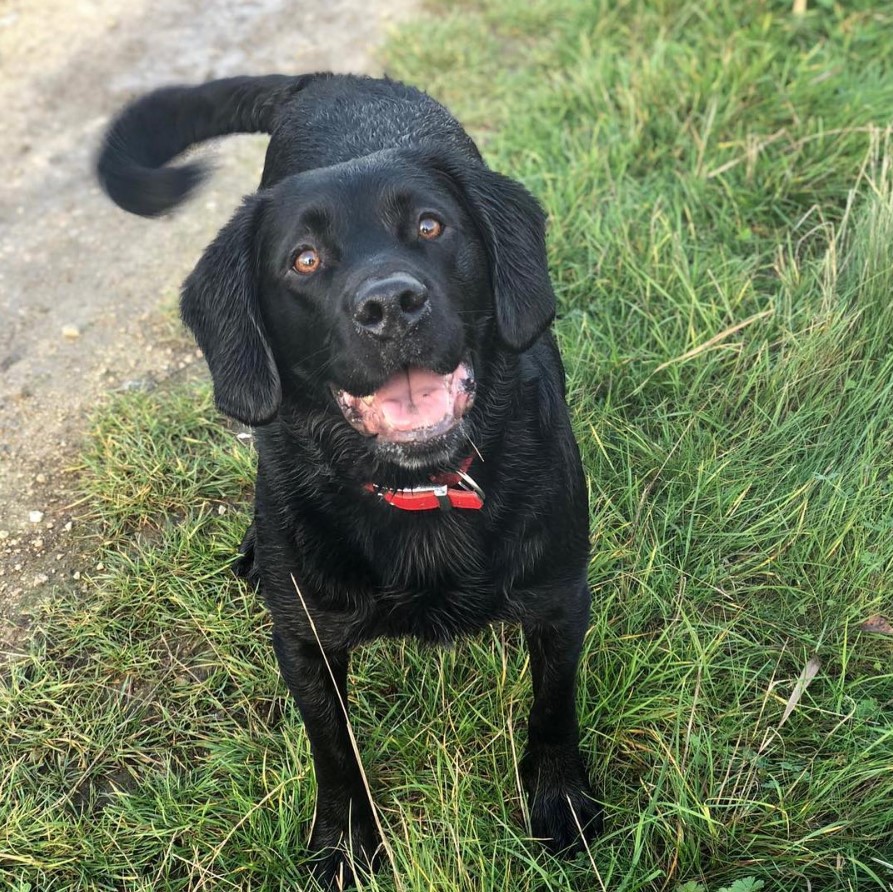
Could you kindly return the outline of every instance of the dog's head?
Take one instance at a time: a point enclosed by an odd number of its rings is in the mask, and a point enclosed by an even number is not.
[[[209,247],[184,285],[181,312],[205,353],[212,374],[217,404],[224,413],[250,424],[268,423],[287,400],[310,405],[337,416],[378,458],[411,468],[442,462],[463,446],[465,418],[474,407],[476,382],[497,350],[524,351],[548,328],[556,305],[547,271],[543,212],[520,184],[456,155],[391,151],[344,164],[293,175],[250,197]]]

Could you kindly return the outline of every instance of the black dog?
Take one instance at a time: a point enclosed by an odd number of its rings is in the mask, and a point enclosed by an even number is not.
[[[351,874],[351,854],[371,863],[380,844],[371,807],[349,739],[345,712],[349,651],[376,636],[410,636],[441,643],[499,621],[521,622],[529,645],[534,689],[527,751],[521,766],[533,832],[557,852],[575,852],[600,829],[601,809],[593,799],[579,747],[573,691],[589,607],[587,491],[565,403],[562,363],[549,330],[556,306],[546,264],[543,212],[523,186],[486,168],[473,142],[444,108],[424,94],[393,81],[323,74],[294,77],[237,78],[156,91],[127,108],[110,129],[98,162],[99,179],[112,199],[128,211],[152,217],[183,201],[204,175],[200,165],[163,166],[191,145],[229,132],[271,133],[261,184],[208,248],[182,289],[181,313],[208,359],[217,404],[224,413],[257,428],[258,468],[254,522],[244,540],[242,570],[257,583],[274,620],[273,646],[284,678],[298,704],[311,744],[319,790],[311,844],[323,880]]]

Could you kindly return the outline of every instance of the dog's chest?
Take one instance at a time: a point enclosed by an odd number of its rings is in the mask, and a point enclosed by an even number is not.
[[[395,518],[395,523],[384,522],[368,531],[359,554],[354,554],[349,581],[339,572],[341,585],[354,588],[342,594],[354,600],[362,616],[363,636],[408,635],[432,641],[445,641],[477,630],[509,614],[498,559],[498,548],[479,519],[456,512],[451,517]]]

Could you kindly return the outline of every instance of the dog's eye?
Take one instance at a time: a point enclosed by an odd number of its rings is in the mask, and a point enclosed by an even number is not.
[[[425,216],[420,219],[418,228],[419,236],[424,239],[431,240],[438,238],[442,234],[444,227],[442,223],[434,217],[429,216]]]
[[[321,259],[317,251],[311,248],[306,248],[299,253],[294,262],[293,267],[298,273],[305,275],[311,274],[317,270],[321,264]]]

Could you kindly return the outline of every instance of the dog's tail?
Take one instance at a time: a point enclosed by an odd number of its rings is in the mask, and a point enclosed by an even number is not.
[[[236,77],[213,81],[197,86],[174,86],[155,90],[127,106],[109,127],[96,164],[97,175],[103,188],[114,202],[131,213],[151,217],[168,211],[188,197],[208,173],[206,164],[194,161],[178,166],[163,166],[192,145],[224,134],[261,132],[270,134],[276,122],[276,109],[313,80],[327,75]]]

